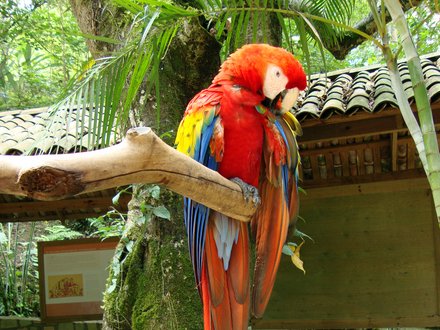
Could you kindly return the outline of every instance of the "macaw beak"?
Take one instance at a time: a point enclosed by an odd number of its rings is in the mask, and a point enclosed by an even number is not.
[[[281,114],[283,114],[291,110],[296,103],[297,100],[300,92],[298,88],[296,86],[295,88],[289,89],[284,91],[283,94],[281,104]]]
[[[273,100],[267,98],[261,103],[272,110],[272,112],[277,115],[282,115],[287,112],[291,110],[296,103],[298,97],[300,92],[298,88],[293,88],[291,89],[287,89],[279,93]]]

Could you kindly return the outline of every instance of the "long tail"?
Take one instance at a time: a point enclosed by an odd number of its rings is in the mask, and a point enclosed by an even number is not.
[[[249,269],[249,241],[247,224],[243,223],[239,223],[232,219],[229,219],[215,212],[209,219],[206,235],[204,264],[202,270],[201,286],[204,311],[204,329],[228,330],[231,329],[238,330],[247,329],[248,324],[250,300]],[[227,248],[223,251],[224,246],[221,245],[219,235],[219,229],[215,222],[227,220],[229,222],[234,221],[233,225],[229,224],[228,235],[235,236],[233,240],[232,248],[229,252],[231,256],[218,257],[224,253],[228,253]],[[233,226],[239,230],[234,234]],[[219,217],[224,217],[220,221]]]
[[[253,227],[256,231],[256,258],[253,285],[252,300],[252,314],[256,317],[262,317],[270,298],[279,264],[283,246],[286,239],[290,217],[287,202],[284,194],[284,190],[281,186],[276,187],[266,180],[260,188],[262,203],[255,218]]]

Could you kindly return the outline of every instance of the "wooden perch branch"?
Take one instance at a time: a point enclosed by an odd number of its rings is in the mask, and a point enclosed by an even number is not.
[[[129,130],[126,137],[120,144],[104,149],[88,152],[72,154],[32,156],[0,156],[0,193],[27,196],[41,200],[54,200],[67,198],[78,194],[91,192],[134,183],[154,183],[162,185],[177,193],[181,194],[233,218],[243,221],[249,221],[256,210],[256,206],[245,201],[240,186],[226,179],[216,172],[209,169],[172,148],[159,139],[151,129],[143,127]]]

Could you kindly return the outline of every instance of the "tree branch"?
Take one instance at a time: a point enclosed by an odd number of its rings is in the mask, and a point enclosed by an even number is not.
[[[126,138],[119,144],[108,148],[90,152],[58,155],[24,156],[0,156],[0,193],[27,196],[41,200],[54,200],[66,198],[78,194],[91,192],[134,183],[154,183],[162,185],[177,193],[181,194],[235,219],[248,222],[258,207],[251,202],[245,201],[240,186],[226,179],[216,172],[209,169],[187,156],[168,146],[155,135],[150,128],[136,128],[128,131]]]

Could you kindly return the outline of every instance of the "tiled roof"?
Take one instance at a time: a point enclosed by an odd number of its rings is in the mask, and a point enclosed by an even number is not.
[[[8,155],[61,153],[79,151],[85,151],[100,148],[100,143],[94,133],[89,130],[95,115],[90,111],[78,111],[78,109],[64,109],[53,113],[46,108],[37,108],[39,109],[5,111],[0,113],[0,154]],[[79,126],[83,121],[85,125],[81,131]],[[114,131],[111,140],[114,140]]]
[[[89,129],[96,115],[89,111],[79,111],[75,109],[60,110],[53,114],[46,108],[6,111],[0,113],[0,155],[48,154],[91,150],[100,148],[100,142]],[[67,200],[44,202],[15,196],[0,194],[0,222],[17,221],[54,220],[82,219],[88,217],[96,217],[106,213],[112,206],[112,198],[116,193],[114,188],[108,190],[80,195]],[[124,199],[118,206],[121,211],[126,211],[128,199]],[[81,131],[79,125],[82,122],[86,123]],[[109,140],[114,140],[115,134],[114,131]]]
[[[341,185],[345,184],[419,177],[424,175],[421,163],[413,141],[398,109],[387,68],[382,65],[366,68],[350,69],[312,77],[311,87],[302,94],[295,113],[297,118],[302,122],[303,134],[299,139],[302,168],[302,186],[308,188]],[[432,109],[438,137],[440,126],[440,53],[422,58],[422,66]],[[401,61],[398,67],[408,100],[415,112],[414,96],[407,64]]]
[[[336,114],[350,116],[360,111],[375,113],[389,107],[398,107],[391,84],[390,76],[386,67],[377,65],[371,67],[342,70],[320,75],[312,76],[310,87],[300,95],[298,103],[295,109],[295,115],[301,121],[312,118],[327,119]],[[422,66],[431,103],[440,99],[440,52],[422,59]],[[402,62],[397,65],[408,99],[412,104],[414,96],[408,68],[406,62]]]
[[[0,113],[0,154],[12,155],[82,151],[99,148],[100,144],[96,135],[88,131],[89,124],[95,119],[94,112],[69,109],[58,111],[53,115],[45,108],[38,109],[6,111]],[[358,112],[376,113],[388,107],[397,107],[388,72],[385,66],[377,66],[343,70],[328,73],[327,75],[313,75],[310,87],[301,93],[298,103],[294,111],[297,118],[301,121],[308,119],[328,119],[333,115],[341,115],[350,116]],[[440,52],[422,59],[422,65],[429,94],[432,104],[440,98]],[[407,64],[403,62],[398,64],[400,74],[409,100],[413,102],[414,97]],[[83,131],[78,132],[78,125],[81,121],[85,123]]]

